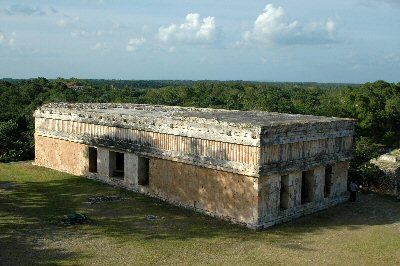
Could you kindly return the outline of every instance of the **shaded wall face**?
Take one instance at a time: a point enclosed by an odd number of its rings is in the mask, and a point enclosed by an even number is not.
[[[325,138],[313,140],[306,140],[292,143],[264,144],[261,148],[261,171],[260,175],[267,175],[270,173],[276,173],[300,171],[306,168],[311,168],[339,161],[348,161],[352,155],[352,136],[347,136],[343,137],[339,137]],[[311,139],[312,135],[307,136]]]
[[[87,145],[64,140],[57,139],[53,138],[45,137],[35,134],[35,162],[37,165],[59,170],[76,175],[82,176],[87,174],[89,169],[88,152],[88,147]]]
[[[348,176],[349,162],[339,162],[339,163],[332,165],[331,182],[331,187],[330,196],[342,196],[347,190],[347,182]]]
[[[258,192],[257,194],[258,179],[253,177],[209,169],[182,163],[173,162],[161,159],[150,158],[150,190],[155,194],[169,201],[178,202],[186,206],[204,210],[222,216],[231,217],[237,221],[249,224],[256,224],[258,214]]]
[[[330,174],[330,182],[326,184],[325,172],[325,166],[321,166],[303,171],[297,171],[282,175],[276,174],[265,176],[259,178],[259,223],[263,224],[284,219],[291,216],[307,214],[341,201],[342,201],[347,192],[347,178],[349,162],[340,162],[329,166],[333,168]],[[330,186],[328,190],[326,186]],[[328,195],[325,191],[329,191]],[[306,193],[303,192],[306,188]]]

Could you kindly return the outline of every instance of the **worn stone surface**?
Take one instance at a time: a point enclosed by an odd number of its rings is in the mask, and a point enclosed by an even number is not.
[[[380,184],[382,192],[392,195],[396,196],[400,201],[400,150],[395,150],[387,154],[382,155],[375,159],[372,159],[371,162],[372,163],[379,167],[380,171],[381,169],[385,175],[380,178]]]
[[[98,156],[97,161],[97,168],[99,176],[105,178],[109,178],[110,176],[110,162],[109,149],[99,147],[97,152]]]
[[[325,167],[319,167],[306,171],[305,176],[306,179],[311,179],[310,186],[308,190],[311,201],[302,203],[302,172],[292,172],[287,175],[287,181],[288,201],[286,209],[282,208],[281,201],[281,193],[282,185],[281,180],[285,175],[275,174],[259,178],[258,192],[259,194],[258,209],[259,216],[258,227],[262,226],[267,227],[279,223],[293,219],[306,214],[321,210],[346,200],[347,196],[347,172],[349,166],[347,162],[340,162],[332,166],[331,193],[326,198],[324,194],[325,178]]]
[[[349,165],[349,162],[340,162],[338,163],[333,165],[332,168],[332,181],[331,179],[332,185],[331,192],[331,196],[336,197],[344,196],[343,195],[347,190],[347,181]]]
[[[36,164],[82,176],[87,176],[115,186],[120,186],[153,196],[175,204],[200,211],[254,228],[266,227],[332,206],[346,199],[348,161],[351,157],[354,120],[345,119],[249,111],[248,112],[178,107],[126,104],[72,104],[60,103],[44,105],[35,112]],[[116,165],[116,152],[123,153],[124,164],[122,177],[113,176]],[[97,151],[96,172],[89,172],[89,147],[95,147]],[[330,195],[325,195],[325,169],[328,165],[332,171],[329,185]]]
[[[221,217],[238,222],[245,223],[251,226],[256,226],[258,217],[257,206],[258,197],[257,192],[257,187],[258,179],[253,177],[241,175],[210,169],[204,168],[182,163],[178,163],[160,159],[154,159],[150,161],[150,191],[161,198],[173,203],[203,211]]]
[[[140,172],[139,165],[139,158],[137,155],[130,153],[125,153],[125,161],[126,163],[124,164],[125,180],[128,186],[136,186],[138,185],[139,173]]]
[[[35,164],[43,166],[76,175],[82,176],[88,174],[88,163],[87,159],[88,153],[88,146],[86,145],[69,141],[46,137],[40,136],[42,135],[35,134]]]

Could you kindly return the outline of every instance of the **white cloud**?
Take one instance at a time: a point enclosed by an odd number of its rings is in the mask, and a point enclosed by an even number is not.
[[[329,19],[325,22],[313,22],[303,25],[297,20],[290,21],[282,7],[276,7],[269,3],[264,10],[257,18],[254,23],[253,30],[245,32],[243,38],[246,43],[259,43],[267,45],[288,45],[305,44],[309,45],[330,43],[335,42],[336,32],[336,26],[333,20]]]
[[[264,64],[268,63],[268,58],[264,57],[261,57],[260,60],[262,64]]]
[[[185,17],[185,22],[179,25],[175,24],[172,24],[166,27],[160,27],[158,33],[158,37],[162,42],[167,43],[180,43],[203,44],[207,44],[211,43],[215,41],[217,32],[216,27],[215,18],[209,16],[204,18],[200,21],[200,15],[196,13],[190,13]]]
[[[9,42],[10,47],[11,46],[14,46],[16,40],[17,34],[14,32],[12,32],[11,37],[8,42]]]
[[[5,9],[2,9],[2,13],[4,13],[11,16],[14,15],[34,16],[44,16],[49,14],[49,12],[39,7],[33,7],[28,5],[20,4],[14,4],[9,7]]]
[[[398,0],[374,0],[377,2],[385,2],[393,6],[400,7],[400,1]]]
[[[331,39],[334,39],[336,36],[336,26],[335,22],[331,19],[328,19],[326,23],[326,30],[328,33]]]
[[[126,50],[129,52],[131,52],[135,51],[147,41],[142,37],[138,38],[131,38],[128,42],[127,47],[126,45]]]
[[[7,36],[2,32],[0,30],[0,44],[4,43],[5,44],[11,47],[12,45],[13,47],[16,43],[16,40],[17,34],[14,32]]]
[[[382,4],[380,3],[391,5],[389,6],[396,7],[400,7],[400,1],[398,0],[359,0],[359,4],[366,6],[375,6],[377,4]]]
[[[64,27],[68,25],[69,23],[70,25],[70,21],[69,18],[64,17],[57,20],[57,25],[61,27]]]
[[[389,63],[396,64],[400,65],[400,53],[392,53],[387,55],[383,58]]]
[[[199,59],[199,63],[201,63],[202,64],[207,62],[208,61],[208,57],[207,56],[203,56]]]
[[[113,33],[113,31],[111,30],[97,30],[96,32],[95,30],[95,35],[97,36],[112,35]]]
[[[57,25],[61,27],[65,27],[68,23],[70,21],[66,18],[61,18],[57,20]]]
[[[119,25],[114,22],[110,22],[108,28],[88,29],[87,25],[79,18],[81,17],[74,16],[70,16],[66,14],[62,14],[56,22],[59,27],[65,28],[70,30],[70,34],[72,38],[87,37],[104,37],[102,36],[112,35],[119,29]]]
[[[85,30],[79,29],[80,30],[75,30],[71,32],[71,37],[75,38],[85,36],[89,33]]]
[[[77,25],[80,19],[78,18],[80,17],[72,17],[68,15],[64,14],[62,14],[60,18],[57,20],[56,24],[60,27],[67,27],[72,26],[77,27]]]
[[[92,50],[104,51],[108,50],[110,48],[106,43],[102,42],[98,42],[90,48],[94,49]]]

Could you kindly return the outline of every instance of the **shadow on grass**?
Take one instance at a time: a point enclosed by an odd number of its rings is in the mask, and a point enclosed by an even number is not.
[[[354,230],[367,225],[397,224],[400,220],[400,206],[394,199],[373,195],[362,195],[357,203],[346,203],[322,212],[304,217],[292,222],[263,231],[257,232],[188,210],[173,206],[156,199],[82,178],[43,169],[39,172],[47,177],[42,180],[40,176],[36,177],[20,179],[16,176],[0,176],[1,182],[16,182],[20,185],[0,189],[0,259],[7,264],[30,264],[39,262],[45,264],[59,261],[85,257],[86,255],[48,246],[46,241],[54,239],[62,240],[65,235],[79,238],[83,233],[91,238],[112,237],[118,242],[139,241],[178,240],[182,241],[201,238],[237,239],[243,241],[252,241],[257,240],[268,241],[287,249],[312,251],[306,247],[296,244],[297,240],[303,239],[308,233],[317,234],[325,230],[345,227]],[[59,224],[59,220],[62,216],[74,212],[86,213],[93,221],[88,225],[64,227]],[[111,202],[96,204],[86,204],[87,198],[95,195],[117,195],[128,199],[120,202]],[[145,218],[149,214],[158,216],[153,222]],[[28,173],[33,166],[25,166]]]
[[[67,251],[61,248],[44,248],[37,244],[32,239],[28,239],[26,235],[19,235],[16,233],[12,234],[8,233],[7,236],[0,236],[0,265],[36,265],[40,264],[49,265],[53,265],[58,262],[79,257],[76,253]],[[19,228],[14,228],[17,230]]]

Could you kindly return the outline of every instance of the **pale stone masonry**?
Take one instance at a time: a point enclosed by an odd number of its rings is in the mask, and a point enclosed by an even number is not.
[[[379,182],[381,192],[386,193],[384,194],[392,195],[396,196],[399,201],[400,199],[400,149],[397,149],[382,155],[375,159],[372,159],[370,162],[378,167],[382,171],[384,175],[377,178],[378,184]]]
[[[348,119],[251,111],[235,111],[229,110],[132,104],[55,103],[45,105],[35,111],[35,164],[81,176],[85,176],[154,196],[174,204],[194,209],[255,228],[263,228],[332,206],[345,200],[347,196],[347,174],[352,152],[352,144],[355,121]]]

